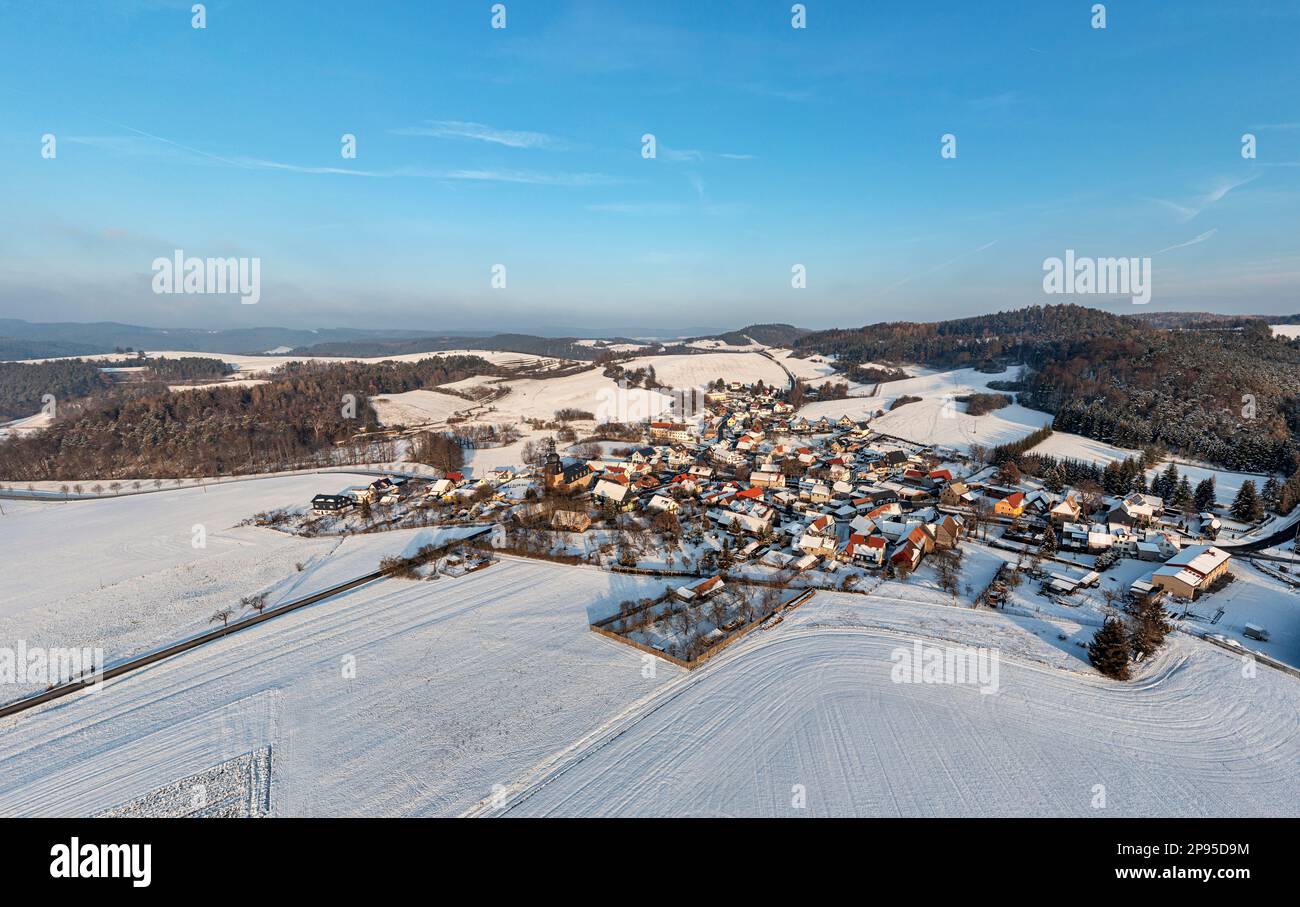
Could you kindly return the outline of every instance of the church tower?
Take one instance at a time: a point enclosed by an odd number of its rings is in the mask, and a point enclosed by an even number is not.
[[[563,467],[555,446],[554,438],[548,438],[542,473],[546,487],[552,488],[559,483],[563,473]]]

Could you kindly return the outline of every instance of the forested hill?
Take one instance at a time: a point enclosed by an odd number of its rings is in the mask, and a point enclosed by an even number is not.
[[[275,372],[268,383],[253,385],[218,385],[173,392],[160,382],[112,387],[71,403],[59,399],[59,417],[46,430],[0,439],[0,482],[147,477],[165,478],[265,472],[319,465],[337,447],[379,426],[368,397],[436,387],[476,375],[504,375],[503,371],[476,356],[450,356],[395,363],[292,362]],[[355,413],[346,413],[340,403],[350,395],[358,401]],[[41,366],[9,364],[8,369],[33,369]],[[99,370],[91,365],[86,377],[99,377]],[[86,365],[75,362],[58,364],[66,367]],[[84,377],[79,371],[67,373],[72,377]]]
[[[1265,321],[1247,321],[1233,330],[1158,330],[1141,320],[1074,305],[1030,308],[938,323],[892,323],[814,333],[800,339],[796,347],[838,356],[842,362],[911,362],[936,368],[1026,366],[1026,382],[1020,394],[1021,404],[1055,414],[1054,427],[1135,449],[1156,442],[1184,455],[1239,469],[1294,471],[1300,463],[1300,343],[1273,337]]]
[[[1095,309],[1072,305],[1029,308],[939,322],[883,322],[855,329],[834,329],[807,334],[795,342],[796,348],[832,355],[847,363],[875,361],[910,362],[937,367],[976,367],[986,363],[991,367],[1019,357],[1025,347],[1066,340],[1083,335],[1094,337],[1123,337],[1142,327],[1132,320]]]
[[[801,337],[809,333],[809,330],[783,323],[767,323],[763,324],[753,324],[725,333],[696,338],[692,340],[718,340],[732,345],[741,346],[748,345],[751,341],[769,346],[791,346]]]

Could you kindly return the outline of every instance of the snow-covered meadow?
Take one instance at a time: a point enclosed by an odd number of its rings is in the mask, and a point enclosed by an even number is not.
[[[988,447],[1017,440],[1052,421],[1052,415],[1013,404],[978,417],[969,415],[955,398],[975,393],[997,393],[988,388],[988,381],[1013,380],[1014,374],[1010,369],[1000,374],[985,374],[972,368],[938,372],[917,370],[915,377],[880,384],[876,396],[854,396],[812,403],[802,408],[798,414],[810,420],[826,417],[833,420],[846,415],[855,420],[871,419],[872,428],[878,432],[912,442],[940,446],[965,451],[974,443]],[[889,406],[901,396],[921,397],[920,401],[903,404],[892,411]],[[885,411],[882,416],[874,417],[877,411]]]
[[[430,580],[385,579],[107,683],[103,689],[0,721],[0,816],[96,814],[247,752],[271,746],[273,815],[455,815],[471,806],[653,692],[681,671],[660,661],[648,677],[641,654],[589,632],[588,621],[613,611],[620,599],[661,592],[664,583],[584,569],[508,559],[467,577]]]
[[[23,640],[29,646],[102,648],[110,663],[209,629],[214,613],[256,593],[266,592],[272,606],[373,571],[384,554],[402,554],[413,545],[443,540],[438,530],[412,530],[347,538],[303,538],[263,527],[238,524],[267,509],[306,505],[314,494],[371,482],[372,476],[341,473],[250,480],[67,503],[6,502],[0,522],[0,550],[5,551],[6,593],[0,600],[0,640]],[[18,688],[0,692],[1,701],[33,690]]]
[[[672,682],[651,706],[629,714],[571,752],[559,766],[543,767],[511,786],[504,816],[1213,816],[1300,815],[1295,789],[1300,761],[1300,681],[1262,666],[1252,678],[1244,677],[1237,657],[1179,634],[1138,679],[1126,685],[1102,679],[1087,667],[1059,624],[1026,618],[831,593],[819,595],[774,629],[757,632],[703,668]],[[925,645],[993,647],[999,655],[996,693],[984,694],[978,684],[896,683],[891,671],[918,639]]]
[[[1094,630],[1091,608],[1039,615],[955,607],[924,566],[908,581],[877,582],[867,595],[821,592],[773,628],[759,630],[689,674],[589,631],[589,622],[614,614],[621,600],[659,595],[672,582],[507,557],[481,572],[432,580],[384,579],[108,683],[101,689],[0,721],[0,815],[89,815],[110,809],[269,746],[271,815],[1095,815],[1095,785],[1105,785],[1109,815],[1292,815],[1300,811],[1293,794],[1300,757],[1300,680],[1262,666],[1248,679],[1233,655],[1181,633],[1128,685],[1104,680],[1092,670],[1080,645]],[[98,541],[97,562],[124,546],[148,554],[155,567],[128,587],[134,596],[157,584],[174,596],[183,593],[186,568],[256,580],[238,560],[194,564],[180,541],[140,531],[114,543],[100,537],[116,506],[166,506],[156,518],[186,523],[203,510],[200,488],[22,512],[13,524],[83,505],[91,517],[77,544]],[[270,584],[277,602],[368,572],[384,553],[406,553],[441,537],[436,529],[287,543],[321,546],[305,569]],[[971,685],[895,683],[893,653],[916,643],[986,647],[999,653],[996,694]],[[982,587],[1006,553],[971,544],[963,581]],[[269,507],[301,491],[287,479],[268,482],[260,503]],[[226,539],[261,545],[277,533],[247,527],[220,533]],[[124,619],[147,610],[106,595],[97,601]],[[52,614],[27,608],[15,618],[38,623]],[[47,545],[53,542],[66,518],[42,529]],[[279,568],[304,548],[282,551]]]
[[[416,425],[443,422],[460,410],[466,410],[474,405],[472,401],[455,395],[432,390],[419,389],[401,393],[372,397],[369,401],[382,425]]]
[[[1066,432],[1054,431],[1046,440],[1032,448],[1030,452],[1065,460],[1072,460],[1089,463],[1104,467],[1107,463],[1140,457],[1141,452],[1117,447],[1105,442]]]
[[[757,352],[661,355],[636,358],[622,364],[630,370],[652,366],[659,382],[670,387],[683,389],[705,386],[718,379],[729,382],[736,381],[746,384],[753,384],[761,380],[769,386],[784,387],[790,382],[784,370],[770,358]]]

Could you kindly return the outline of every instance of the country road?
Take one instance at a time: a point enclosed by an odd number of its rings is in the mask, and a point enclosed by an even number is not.
[[[98,681],[90,684],[80,680],[63,683],[41,692],[0,706],[0,719],[20,713],[71,694],[87,690],[101,683],[224,638],[239,631],[346,592],[384,577],[384,572],[376,571],[299,599],[242,619],[230,624],[103,669]]]

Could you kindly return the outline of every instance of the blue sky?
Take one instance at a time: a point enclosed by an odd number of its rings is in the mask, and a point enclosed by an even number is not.
[[[430,329],[671,332],[781,320],[812,327],[960,316],[1044,302],[1042,261],[1049,256],[1153,256],[1153,299],[1148,309],[1300,312],[1300,6],[1292,2],[1108,2],[1105,30],[1091,28],[1091,2],[885,3],[807,0],[807,29],[790,28],[790,2],[506,0],[507,28],[491,29],[491,2],[207,2],[207,28],[191,28],[190,1],[0,2],[0,198],[0,315],[38,320],[114,320],[165,326],[382,326]],[[150,262],[179,248],[198,256],[248,255],[261,258],[262,302],[152,294]],[[1131,312],[1128,299],[1084,297],[1074,300]],[[1241,158],[1242,133],[1257,135],[1258,158]],[[342,134],[357,136],[356,160],[340,157]],[[490,288],[491,267],[506,264],[507,289]],[[807,289],[791,288],[791,265],[807,267]],[[956,135],[957,158],[939,156],[944,133]],[[642,134],[656,135],[658,157],[641,157]],[[42,135],[57,137],[57,158],[41,157]]]

